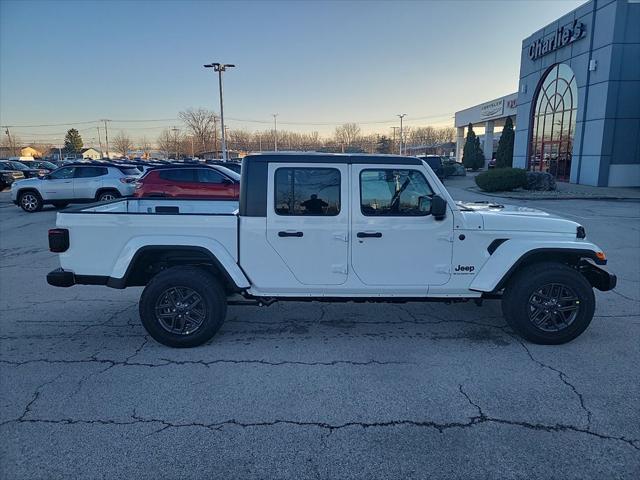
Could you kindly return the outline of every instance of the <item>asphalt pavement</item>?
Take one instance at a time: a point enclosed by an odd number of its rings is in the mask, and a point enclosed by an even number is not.
[[[103,478],[174,479],[357,478],[361,479],[488,478],[564,478],[589,479],[640,478],[640,203],[596,200],[504,201],[549,210],[584,224],[589,238],[603,248],[620,283],[613,292],[597,293],[597,313],[589,329],[575,341],[561,346],[539,346],[523,342],[504,323],[498,302],[454,304],[356,304],[277,303],[269,307],[230,307],[226,324],[209,345],[183,350],[166,348],[149,338],[139,322],[137,303],[142,289],[115,290],[96,286],[80,286],[64,289],[47,286],[45,274],[58,266],[56,255],[47,250],[47,229],[54,226],[56,212],[51,208],[29,215],[8,202],[8,194],[0,192],[0,476],[7,479]],[[454,198],[489,200],[464,189],[458,180],[448,182]]]

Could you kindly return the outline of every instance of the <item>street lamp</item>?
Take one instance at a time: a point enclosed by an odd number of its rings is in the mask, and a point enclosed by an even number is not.
[[[399,150],[399,154],[402,155],[403,151],[403,119],[406,114],[399,114],[397,115],[400,119],[400,137]]]
[[[214,72],[218,72],[219,80],[220,111],[221,120],[222,142],[222,150],[223,160],[227,160],[227,156],[225,136],[224,116],[223,109],[223,91],[222,72],[226,71],[227,68],[232,68],[236,65],[232,64],[210,63],[212,64],[205,64],[204,67],[207,68],[214,68]]]
[[[272,115],[274,119],[274,151],[276,152],[278,151],[277,138],[277,118],[278,114],[276,113],[277,114],[272,114]]]

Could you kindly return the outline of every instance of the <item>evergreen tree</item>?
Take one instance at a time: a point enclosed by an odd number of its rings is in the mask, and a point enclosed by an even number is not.
[[[498,145],[496,156],[496,168],[512,167],[514,144],[514,132],[513,123],[510,117],[507,117]]]
[[[391,139],[383,135],[379,137],[378,138],[376,145],[376,151],[377,153],[386,154],[391,154],[392,152],[392,143]]]
[[[83,146],[82,138],[79,133],[77,129],[73,128],[69,129],[65,137],[64,144],[64,152],[71,154],[79,154]]]
[[[478,166],[478,152],[479,140],[474,131],[471,122],[468,127],[467,135],[463,150],[463,155],[462,162],[465,168],[473,169],[474,171],[481,167]],[[483,162],[483,157],[479,160]]]
[[[485,160],[484,153],[481,147],[480,140],[476,135],[474,144],[475,156],[475,160],[474,165],[471,170],[476,171],[484,166]]]

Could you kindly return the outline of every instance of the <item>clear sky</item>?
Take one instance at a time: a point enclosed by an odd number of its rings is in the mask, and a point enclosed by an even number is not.
[[[154,138],[162,127],[173,125],[177,112],[191,106],[218,109],[217,84],[212,71],[201,66],[214,60],[238,65],[225,76],[225,116],[231,128],[266,129],[271,126],[245,120],[271,121],[274,112],[283,128],[330,133],[338,123],[358,121],[364,131],[388,131],[397,113],[406,113],[407,125],[451,125],[453,112],[517,90],[521,40],[584,2],[571,0],[555,1],[283,1],[226,2],[202,1],[0,1],[0,125],[16,125],[12,130],[25,140],[62,138],[67,126],[28,128],[18,126],[98,120],[169,119],[153,123],[113,123],[112,129],[126,128],[135,138],[144,135]],[[96,126],[78,125],[89,139]],[[290,123],[328,123],[324,125],[286,125]]]

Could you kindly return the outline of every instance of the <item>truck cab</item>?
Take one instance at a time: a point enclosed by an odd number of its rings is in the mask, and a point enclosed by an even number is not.
[[[615,288],[616,278],[600,266],[607,261],[601,249],[587,240],[583,226],[536,209],[487,203],[456,203],[427,163],[417,158],[382,155],[274,153],[248,156],[243,161],[239,203],[170,198],[122,200],[58,213],[57,228],[50,232],[51,250],[60,252],[61,268],[48,275],[49,284],[66,287],[78,283],[101,284],[117,288],[145,285],[140,308],[143,325],[160,342],[173,346],[194,346],[209,340],[223,322],[227,304],[269,305],[275,301],[298,300],[335,301],[456,301],[502,299],[506,320],[521,336],[538,343],[563,343],[576,337],[588,327],[595,307],[594,287],[604,291]]]

